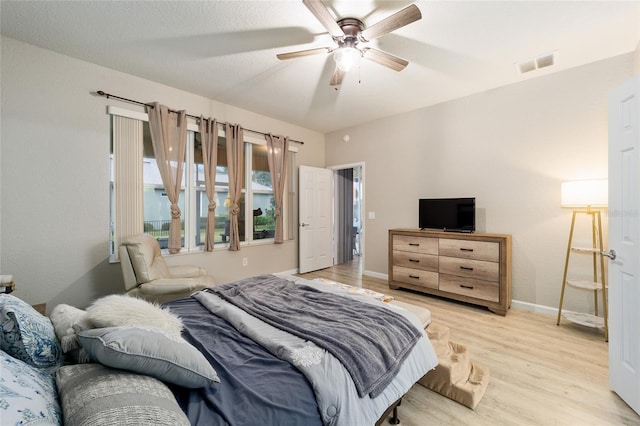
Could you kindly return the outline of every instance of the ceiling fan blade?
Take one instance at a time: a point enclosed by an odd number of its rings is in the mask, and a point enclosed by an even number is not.
[[[363,57],[384,66],[396,71],[401,71],[408,65],[408,61],[405,60],[398,57],[382,51],[376,49],[370,48],[364,48],[363,51]]]
[[[328,47],[324,47],[322,48],[317,48],[299,51],[284,53],[278,54],[276,55],[278,59],[283,60],[291,59],[301,57],[307,56],[324,53],[329,53],[332,49]]]
[[[362,41],[369,41],[389,33],[409,24],[422,18],[421,12],[416,5],[413,4],[367,28],[359,34]]]
[[[330,86],[340,86],[344,77],[345,73],[343,70],[336,66],[335,70],[330,81]]]
[[[328,31],[333,37],[340,37],[345,36],[341,28],[337,23],[334,17],[330,13],[329,11],[320,0],[303,0],[303,3],[311,12],[318,20]]]

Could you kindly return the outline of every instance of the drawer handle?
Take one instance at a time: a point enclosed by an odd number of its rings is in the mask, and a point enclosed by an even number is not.
[[[418,243],[409,243],[410,246],[419,247],[420,244]]]
[[[475,249],[465,248],[460,248],[460,251],[471,252],[475,251],[473,250]]]
[[[461,288],[473,290],[474,288],[475,287],[471,286],[461,284],[459,285]]]
[[[409,262],[419,263],[420,261],[421,260],[415,259],[409,259]]]
[[[413,275],[409,275],[409,278],[416,279],[420,279],[420,277],[418,276]]]
[[[460,269],[469,271],[473,271],[474,268],[470,267],[468,267],[460,266]]]

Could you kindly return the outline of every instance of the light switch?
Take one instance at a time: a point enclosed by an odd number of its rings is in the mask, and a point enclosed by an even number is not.
[[[376,213],[374,211],[370,211],[369,213],[368,211],[368,219],[371,220],[375,220],[376,218]]]

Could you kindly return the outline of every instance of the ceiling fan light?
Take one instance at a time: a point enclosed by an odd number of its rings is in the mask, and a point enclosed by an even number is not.
[[[357,65],[362,55],[361,51],[356,48],[352,47],[343,47],[338,49],[334,52],[333,57],[335,61],[338,68],[345,72],[350,71],[353,67]]]

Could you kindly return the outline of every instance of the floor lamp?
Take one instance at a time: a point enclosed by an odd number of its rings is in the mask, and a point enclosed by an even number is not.
[[[557,320],[559,326],[563,305],[566,285],[593,291],[594,299],[595,315],[572,313],[565,314],[565,318],[573,322],[593,327],[604,328],[606,341],[608,338],[608,316],[607,293],[604,256],[604,245],[602,229],[601,211],[608,206],[608,181],[604,179],[563,182],[561,186],[561,207],[572,209],[572,217],[567,248]],[[591,254],[593,261],[593,281],[577,280],[568,279],[569,260],[572,252]],[[591,232],[592,246],[585,248],[573,247],[573,241],[576,218],[579,213],[591,215]],[[598,291],[602,292],[602,306],[603,318],[598,317]],[[600,267],[600,281],[598,281],[598,262]]]

